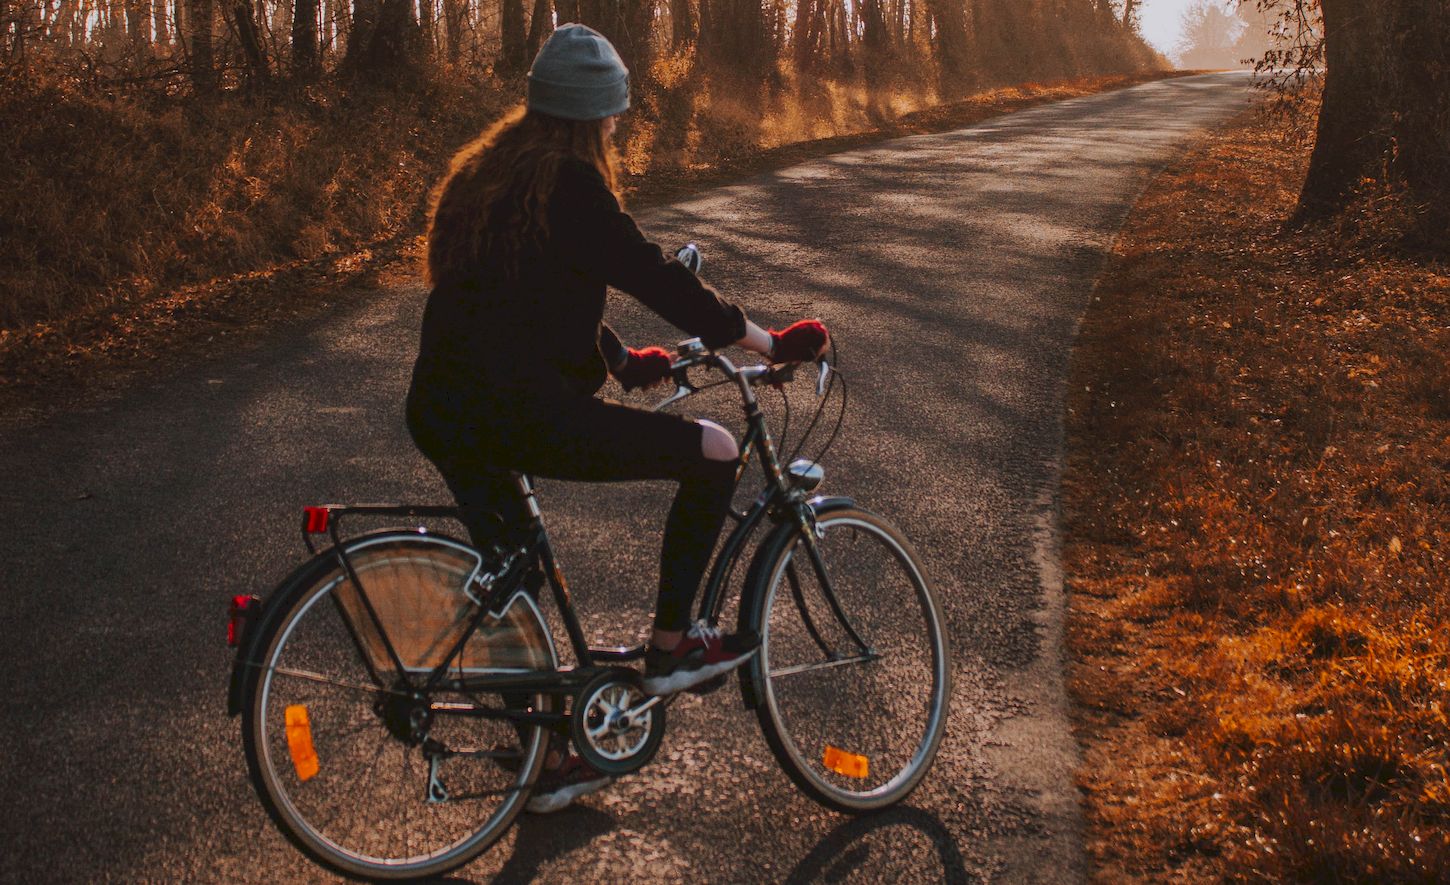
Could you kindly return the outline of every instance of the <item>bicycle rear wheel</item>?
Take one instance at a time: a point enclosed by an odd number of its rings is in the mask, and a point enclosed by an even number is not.
[[[441,711],[440,701],[464,709],[520,707],[520,698],[454,690],[421,691],[426,675],[446,659],[451,679],[478,681],[493,673],[554,670],[557,662],[545,624],[527,593],[517,592],[501,612],[488,614],[459,652],[452,653],[478,610],[464,592],[477,570],[480,556],[466,545],[439,537],[393,532],[348,541],[347,556],[382,625],[381,631],[362,603],[362,596],[330,551],[318,558],[318,568],[268,604],[250,662],[252,669],[243,702],[243,737],[251,777],[265,807],[286,836],[312,859],[343,874],[373,879],[438,875],[468,862],[500,837],[522,807],[542,765],[548,741],[543,727]],[[546,709],[543,696],[521,704]]]
[[[800,529],[774,534],[755,597],[753,628],[761,634],[761,651],[752,662],[749,677],[762,696],[757,711],[764,735],[785,771],[808,794],[825,805],[849,813],[873,811],[901,801],[918,785],[933,761],[944,730],[950,689],[949,653],[938,602],[909,543],[882,517],[850,506],[838,505],[817,512],[817,558],[811,555]]]

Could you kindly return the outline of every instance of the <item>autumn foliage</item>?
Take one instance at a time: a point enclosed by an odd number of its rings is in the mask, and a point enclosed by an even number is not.
[[[1309,152],[1260,118],[1247,117],[1169,171],[1141,201],[1094,296],[1074,364],[1066,496],[1074,686],[1085,755],[1081,777],[1090,818],[1089,848],[1101,881],[1230,880],[1373,882],[1450,880],[1450,464],[1450,267],[1403,252],[1392,208],[1367,197],[1326,225],[1301,231],[1290,226]]]

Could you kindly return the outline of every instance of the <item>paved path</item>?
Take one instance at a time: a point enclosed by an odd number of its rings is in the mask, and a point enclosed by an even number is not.
[[[1014,114],[964,131],[904,139],[794,167],[643,215],[644,227],[664,243],[695,239],[706,253],[706,276],[768,323],[820,315],[838,335],[852,400],[843,438],[827,462],[828,486],[896,519],[926,556],[947,607],[955,648],[956,689],[948,732],[933,774],[903,809],[856,821],[824,811],[790,787],[733,691],[677,703],[657,763],[565,814],[526,823],[460,875],[474,881],[670,881],[1068,881],[1081,876],[1080,827],[1061,673],[1061,600],[1055,521],[1064,375],[1069,346],[1104,254],[1138,191],[1193,133],[1246,105],[1246,79],[1218,75],[1163,81]],[[100,405],[0,437],[0,584],[5,606],[0,633],[6,672],[0,778],[5,880],[269,880],[322,879],[268,824],[246,781],[236,722],[224,716],[223,602],[229,594],[266,589],[300,559],[297,508],[321,500],[443,499],[442,486],[408,444],[398,415],[425,293],[417,287],[383,292],[371,303],[316,327],[280,330],[273,340]],[[643,632],[667,490],[642,484],[606,489],[546,483],[542,495],[590,632],[623,641]],[[617,329],[639,344],[679,337],[621,297],[610,310]]]

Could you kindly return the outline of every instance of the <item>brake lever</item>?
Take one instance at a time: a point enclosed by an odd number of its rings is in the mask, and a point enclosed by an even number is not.
[[[816,384],[816,394],[818,398],[823,397],[826,391],[831,370],[830,364],[826,360],[822,359],[817,362],[818,372],[818,376]]]
[[[658,403],[653,407],[653,411],[659,411],[679,401],[692,395],[697,392],[694,387],[683,385],[678,385],[674,393]]]
[[[675,391],[669,396],[654,406],[652,411],[660,411],[670,405],[698,392],[698,388],[691,383],[688,376],[688,370],[689,364],[682,361],[675,364],[672,368],[672,377],[676,385]]]

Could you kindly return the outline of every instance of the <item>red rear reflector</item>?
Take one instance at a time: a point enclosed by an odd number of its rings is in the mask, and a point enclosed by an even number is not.
[[[234,648],[239,645],[244,624],[253,606],[259,602],[258,597],[251,595],[234,595],[230,601],[227,634],[227,640],[228,646]]]
[[[330,511],[324,507],[309,506],[304,508],[305,520],[305,531],[309,533],[325,533],[328,529]]]

